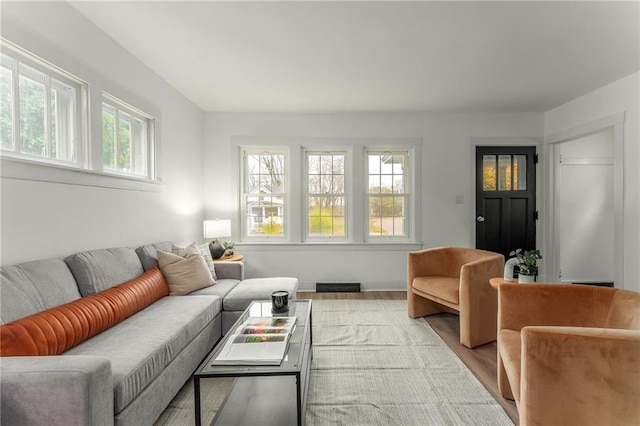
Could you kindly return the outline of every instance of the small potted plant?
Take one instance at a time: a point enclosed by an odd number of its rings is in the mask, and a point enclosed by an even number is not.
[[[225,250],[224,256],[222,257],[228,257],[233,255],[234,253],[235,243],[232,241],[226,241],[222,243]]]
[[[526,250],[518,249],[511,252],[510,256],[514,257],[518,260],[517,265],[519,269],[518,282],[521,283],[533,283],[535,280],[535,276],[537,273],[537,260],[542,259],[542,257],[539,250]]]

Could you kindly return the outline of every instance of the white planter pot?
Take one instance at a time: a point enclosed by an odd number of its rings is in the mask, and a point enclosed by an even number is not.
[[[535,281],[535,275],[527,275],[519,274],[518,281],[518,282],[522,284],[525,283],[534,283]]]

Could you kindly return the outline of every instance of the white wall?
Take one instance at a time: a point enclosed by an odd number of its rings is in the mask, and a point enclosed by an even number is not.
[[[624,112],[623,173],[624,184],[622,209],[623,225],[623,260],[623,284],[615,286],[640,292],[640,283],[638,279],[640,260],[640,177],[638,169],[640,162],[640,132],[639,127],[640,105],[640,73],[635,73],[549,111],[544,114],[544,133],[546,138],[586,126],[601,119]]]
[[[202,135],[203,113],[154,73],[64,2],[24,3],[2,2],[2,36],[75,74],[89,83],[92,91],[108,90],[115,95],[137,100],[160,114],[160,176],[165,183],[155,190],[130,190],[15,179],[3,177],[0,184],[1,196],[1,264],[5,265],[44,258],[64,256],[78,251],[118,246],[134,246],[164,240],[187,242],[201,237],[202,203]]]
[[[504,144],[506,138],[513,138],[514,144],[521,143],[522,138],[541,138],[543,130],[543,113],[510,114],[367,113],[355,114],[265,114],[209,113],[205,116],[204,148],[205,178],[205,217],[232,219],[234,223],[233,239],[237,241],[239,213],[236,181],[238,164],[228,161],[233,158],[231,138],[237,136],[279,138],[422,138],[422,157],[416,162],[422,176],[418,186],[421,196],[421,242],[425,248],[445,245],[474,246],[472,215],[476,209],[470,202],[473,196],[470,138],[497,138]],[[237,250],[245,255],[247,277],[282,275],[298,277],[302,289],[313,289],[318,281],[360,281],[365,290],[406,289],[407,252],[421,246],[388,246],[376,245],[370,247],[333,245],[312,247],[293,244],[282,246],[261,246],[253,245],[238,245]],[[456,195],[463,195],[464,204],[455,204]]]

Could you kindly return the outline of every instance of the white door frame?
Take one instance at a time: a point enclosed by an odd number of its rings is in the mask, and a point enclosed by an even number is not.
[[[543,255],[546,260],[543,267],[545,276],[552,282],[558,282],[560,273],[559,250],[560,236],[556,229],[559,224],[558,210],[555,206],[556,200],[559,195],[559,181],[556,177],[556,173],[554,161],[558,144],[599,132],[609,127],[613,127],[614,149],[613,157],[614,165],[613,175],[614,189],[614,282],[616,287],[621,288],[624,283],[624,184],[623,171],[624,155],[623,151],[624,141],[624,113],[618,113],[554,134],[545,137],[544,146],[546,162],[544,175],[547,180],[548,195],[545,204],[545,217],[549,219],[546,223],[544,234]]]

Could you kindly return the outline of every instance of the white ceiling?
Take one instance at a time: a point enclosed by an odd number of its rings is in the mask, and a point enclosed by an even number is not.
[[[126,1],[122,2],[71,2],[74,7],[204,111],[289,112],[414,111],[484,111],[505,112],[544,111],[640,70],[640,14],[638,1],[560,2],[485,2],[321,1],[243,2]]]

